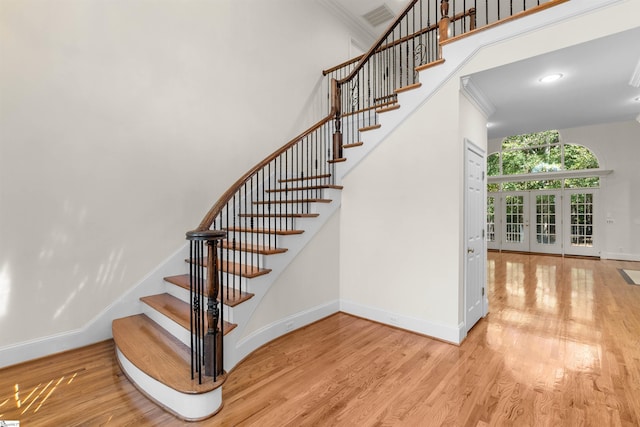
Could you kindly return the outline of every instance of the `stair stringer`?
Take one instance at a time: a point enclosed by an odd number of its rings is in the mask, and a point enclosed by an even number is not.
[[[420,71],[418,80],[422,85],[418,88],[398,93],[397,102],[401,107],[378,115],[379,128],[361,133],[360,141],[364,143],[361,147],[349,148],[347,161],[336,165],[336,179],[340,181],[359,163],[437,92],[443,86],[451,79],[457,77],[457,73],[484,48],[540,29],[590,12],[624,0],[572,0],[548,9],[483,30],[443,45],[441,57],[445,60],[440,64]],[[524,59],[533,55],[523,52]]]
[[[224,346],[224,358],[225,370],[229,371],[254,350],[280,336],[292,331],[285,326],[295,320],[296,328],[300,328],[329,315],[339,311],[339,301],[323,304],[310,310],[284,317],[245,336],[245,331],[251,318],[260,305],[261,301],[281,275],[329,220],[339,210],[341,203],[340,189],[323,189],[323,197],[331,199],[331,203],[322,203],[315,207],[315,212],[320,214],[315,218],[296,219],[296,228],[304,230],[303,234],[279,236],[279,246],[288,248],[287,252],[268,256],[265,267],[271,269],[271,273],[248,280],[248,291],[254,294],[252,298],[234,307],[234,321],[238,326],[225,337]]]

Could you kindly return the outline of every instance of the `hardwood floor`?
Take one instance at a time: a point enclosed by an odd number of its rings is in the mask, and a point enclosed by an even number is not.
[[[122,374],[115,361],[112,341],[0,370],[0,420],[20,420],[23,426],[71,426],[216,425],[297,426],[306,425],[339,426],[474,426],[497,425],[532,426],[640,426],[640,286],[628,285],[616,268],[640,269],[640,263],[492,253],[488,257],[490,314],[479,322],[460,347],[339,313],[279,339],[254,352],[231,373],[223,391],[225,405],[217,416],[199,423],[183,423],[154,405],[138,392]]]

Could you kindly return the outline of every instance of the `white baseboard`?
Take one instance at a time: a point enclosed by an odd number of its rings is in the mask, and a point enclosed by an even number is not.
[[[366,306],[350,301],[340,300],[340,311],[360,317],[424,335],[455,344],[459,344],[465,336],[464,323],[454,326],[446,325],[441,323],[433,322],[387,311],[373,307]]]
[[[640,254],[620,253],[606,252],[602,252],[601,255],[601,259],[617,260],[628,261],[640,261]]]
[[[186,268],[184,260],[188,253],[188,244],[185,244],[146,276],[136,285],[107,307],[82,328],[36,339],[13,344],[0,348],[0,368],[16,364],[61,352],[85,346],[112,338],[111,324],[113,319],[141,313],[143,309],[139,297],[164,292],[165,286],[163,278],[167,276],[174,275]]]
[[[338,312],[340,307],[340,300],[335,300],[289,316],[269,324],[251,333],[237,342],[237,344],[231,354],[225,353],[231,357],[224,368],[231,369],[239,362],[256,349],[273,340],[285,334],[310,324]]]

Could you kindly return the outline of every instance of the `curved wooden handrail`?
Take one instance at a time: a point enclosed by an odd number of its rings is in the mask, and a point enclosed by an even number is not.
[[[422,29],[411,34],[394,41],[395,42],[388,43],[383,46],[378,47],[374,53],[379,53],[396,46],[401,44],[407,41],[429,32],[438,28],[438,24],[433,24],[429,26]],[[325,76],[331,73],[349,65],[356,63],[366,55],[363,54],[350,59],[342,63],[321,72]],[[459,19],[469,14],[468,12],[462,12],[459,17],[453,19]]]
[[[356,63],[365,55],[363,54],[350,59],[342,63],[325,70],[322,71],[322,75],[325,76],[331,73],[349,65]]]
[[[292,147],[301,140],[332,120],[334,120],[336,110],[334,105],[331,110],[328,116],[327,116],[271,154],[248,171],[231,186],[218,200],[212,207],[205,216],[198,227],[193,231],[204,231],[209,230],[214,220],[222,211],[231,199],[251,177],[266,166],[272,161]]]

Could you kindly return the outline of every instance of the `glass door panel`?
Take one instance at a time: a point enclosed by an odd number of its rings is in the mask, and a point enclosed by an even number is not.
[[[573,190],[565,192],[565,224],[568,224],[568,229],[565,234],[565,253],[574,255],[597,256],[599,253],[597,246],[597,238],[595,222],[595,210],[594,208],[597,190],[591,189],[584,189],[580,190]]]
[[[491,249],[500,250],[500,219],[499,221],[501,210],[500,195],[496,194],[489,194],[487,197],[487,220],[485,237],[488,249]]]
[[[503,193],[502,202],[502,250],[525,251],[529,251],[529,210],[528,206],[529,198],[527,192],[512,193]]]
[[[537,191],[530,193],[531,204],[532,206],[531,217],[532,225],[531,229],[530,250],[533,252],[550,253],[562,253],[561,224],[561,201],[560,191]]]

